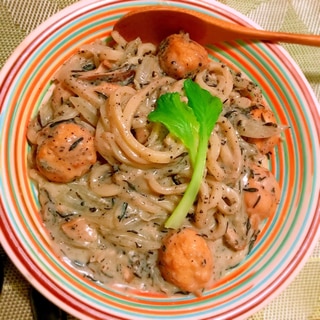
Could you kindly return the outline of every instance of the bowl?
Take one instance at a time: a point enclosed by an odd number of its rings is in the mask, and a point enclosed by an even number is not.
[[[58,13],[41,25],[18,46],[1,71],[0,78],[1,131],[0,136],[1,244],[13,262],[30,283],[55,304],[80,319],[108,319],[113,318],[138,319],[199,319],[203,318],[226,319],[243,319],[263,307],[282,291],[295,277],[306,261],[318,238],[320,218],[319,195],[320,184],[318,163],[320,156],[319,141],[320,123],[319,106],[309,85],[299,68],[285,50],[278,44],[242,41],[216,44],[208,47],[209,53],[231,67],[242,72],[261,87],[264,97],[274,112],[278,121],[290,127],[282,136],[283,141],[271,156],[268,165],[278,180],[282,191],[281,201],[275,214],[267,220],[252,250],[246,259],[200,297],[180,296],[167,297],[139,291],[128,293],[116,288],[104,288],[85,278],[56,255],[39,213],[37,190],[28,175],[27,165],[28,143],[26,138],[27,126],[30,120],[36,113],[50,86],[50,82],[57,69],[81,45],[109,35],[116,20],[129,11],[143,5],[159,4],[159,1],[107,1],[89,0],[76,3]],[[260,28],[255,23],[228,7],[213,1],[176,0],[165,4],[197,10],[242,25]]]

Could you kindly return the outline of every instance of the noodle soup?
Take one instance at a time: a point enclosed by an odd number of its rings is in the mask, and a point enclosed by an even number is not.
[[[205,50],[188,38],[187,34],[173,35],[163,41],[159,48],[149,43],[142,43],[139,38],[128,43],[114,31],[112,41],[98,40],[94,43],[82,46],[58,71],[48,94],[37,116],[30,123],[27,136],[31,146],[29,157],[30,176],[38,186],[42,217],[60,256],[86,277],[102,285],[156,292],[167,295],[192,293],[199,295],[241,262],[250,251],[264,222],[275,210],[280,198],[279,186],[273,175],[263,164],[280,140],[280,133],[284,128],[276,123],[274,115],[265,103],[260,88],[245,77],[218,61],[211,60],[204,54]],[[179,93],[181,100],[188,102],[183,85],[187,78],[222,101],[223,109],[209,137],[204,174],[197,197],[186,213],[186,217],[178,228],[166,228],[165,223],[180,202],[190,183],[194,168],[186,145],[161,123],[149,121],[149,114],[156,109],[160,97],[168,93]],[[190,45],[194,55],[188,55]]]

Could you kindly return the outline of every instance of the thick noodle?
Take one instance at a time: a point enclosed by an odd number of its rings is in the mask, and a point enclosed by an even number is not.
[[[175,285],[163,279],[158,267],[158,254],[168,230],[164,229],[164,223],[181,199],[192,176],[192,169],[186,147],[162,125],[148,121],[148,114],[156,108],[156,102],[159,96],[167,92],[178,92],[187,101],[183,89],[183,79],[176,80],[164,73],[159,64],[157,49],[154,45],[136,40],[127,43],[118,33],[113,33],[113,41],[106,42],[101,40],[85,45],[60,68],[36,118],[31,121],[28,130],[28,138],[32,147],[29,155],[30,177],[37,183],[42,217],[59,255],[88,278],[102,285],[160,292],[170,295],[184,291]],[[267,110],[260,89],[244,76],[218,61],[212,61],[193,77],[194,81],[224,102],[224,108],[209,140],[205,175],[197,198],[181,228],[193,228],[205,239],[211,252],[214,263],[213,281],[220,278],[245,258],[253,244],[263,222],[258,213],[248,214],[247,209],[264,178],[256,179],[254,165],[261,166],[266,156],[256,147],[254,139],[267,139],[281,132],[278,126],[252,116],[255,109]],[[46,141],[54,145],[49,132],[62,123],[73,123],[81,127],[94,142],[97,153],[96,160],[84,174],[66,182],[51,181],[39,170],[38,147]],[[81,137],[69,147],[70,152],[85,141]],[[249,138],[245,135],[246,127],[255,128],[259,135],[252,133]],[[260,197],[250,206],[255,207],[259,201],[268,201]],[[85,152],[78,157],[85,157]]]

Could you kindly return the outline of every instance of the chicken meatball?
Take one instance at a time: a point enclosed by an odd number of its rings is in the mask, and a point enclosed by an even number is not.
[[[97,158],[96,153],[93,134],[86,128],[78,124],[71,122],[62,122],[49,125],[43,129],[39,135],[36,157],[36,163],[39,171],[49,180],[54,182],[65,183],[69,182],[85,174],[91,167],[95,163]]]
[[[209,63],[208,54],[204,47],[189,38],[189,35],[185,33],[180,33],[171,35],[162,41],[159,47],[159,62],[160,66],[166,74],[176,79],[180,79],[184,78],[193,77],[197,73],[205,68]]]
[[[159,268],[164,279],[185,291],[190,292],[200,297],[202,291],[209,286],[213,276],[213,270],[214,266],[212,254],[205,239],[194,230],[189,228],[187,228],[170,233],[163,241],[162,247],[159,252]]]

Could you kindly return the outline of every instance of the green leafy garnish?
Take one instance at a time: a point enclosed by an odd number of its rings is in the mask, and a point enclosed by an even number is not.
[[[172,134],[181,140],[189,152],[190,160],[193,167],[193,173],[189,184],[181,200],[165,224],[165,228],[172,228],[176,229],[180,227],[182,223],[193,203],[199,191],[205,168],[208,145],[208,141],[214,126],[222,110],[222,103],[219,98],[211,95],[207,90],[203,89],[197,84],[190,79],[184,80],[184,90],[188,99],[188,104],[182,101],[179,93],[167,93],[161,96],[157,102],[157,108],[149,114],[148,119],[154,122],[160,122],[167,127],[171,134]]]
[[[188,150],[192,165],[193,163],[194,165],[197,152],[198,146],[199,122],[198,122],[192,109],[186,103],[181,101],[181,97],[179,93],[175,92],[176,93],[168,93],[161,96],[160,97],[157,102],[157,109],[149,114],[149,119],[154,122],[159,122],[163,123],[172,134],[177,137],[181,140]]]

